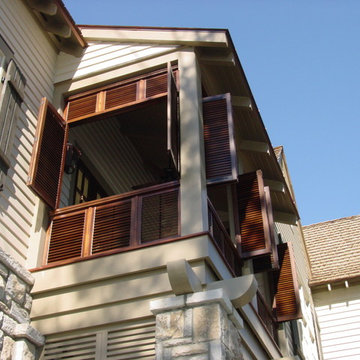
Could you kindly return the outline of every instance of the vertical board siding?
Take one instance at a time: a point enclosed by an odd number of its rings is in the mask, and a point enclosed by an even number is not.
[[[10,169],[2,181],[4,185],[4,191],[0,193],[0,211],[2,215],[0,219],[0,246],[20,263],[25,264],[29,238],[31,234],[31,228],[35,214],[35,195],[26,185],[30,156],[34,139],[38,107],[43,96],[52,97],[53,87],[52,81],[57,54],[50,42],[47,35],[43,33],[35,19],[21,0],[13,0],[11,1],[0,1],[0,32],[14,53],[14,60],[26,79],[26,84],[24,94],[24,100],[21,106],[15,125],[15,136],[10,152]]]
[[[132,63],[141,61],[147,58],[158,56],[176,50],[178,46],[141,45],[135,44],[104,44],[97,42],[90,42],[88,48],[86,48],[83,57],[78,59],[66,54],[60,54],[54,81],[56,83],[71,79],[75,80],[81,78],[95,74],[105,70],[121,67]]]

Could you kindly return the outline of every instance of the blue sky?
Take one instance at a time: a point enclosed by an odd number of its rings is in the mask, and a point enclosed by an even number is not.
[[[301,218],[304,225],[342,217],[360,214],[360,191],[358,187],[360,175],[359,147],[360,125],[360,0],[225,0],[221,1],[207,0],[156,0],[152,1],[104,0],[65,0],[64,2],[77,24],[156,26],[220,28],[229,29],[252,91],[273,144],[284,146]]]

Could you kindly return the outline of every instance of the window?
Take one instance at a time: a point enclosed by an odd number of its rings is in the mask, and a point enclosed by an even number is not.
[[[25,80],[21,72],[13,59],[13,53],[2,37],[0,35],[0,76],[1,80],[0,91],[0,176],[4,173],[6,174],[10,166],[10,153],[20,107],[22,102],[25,84]]]

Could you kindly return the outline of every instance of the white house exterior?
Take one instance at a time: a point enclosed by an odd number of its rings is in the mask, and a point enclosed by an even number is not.
[[[76,26],[61,0],[0,0],[0,55],[2,76],[0,106],[1,161],[0,184],[0,258],[2,326],[2,358],[83,359],[206,359],[270,359],[291,358],[318,359],[317,338],[312,315],[312,302],[307,282],[309,266],[293,192],[282,149],[273,149],[228,32],[222,29],[135,28],[113,26]]]
[[[323,359],[358,359],[360,355],[360,266],[360,216],[358,215],[310,225],[303,228],[311,262],[312,276],[310,284],[320,330]]]

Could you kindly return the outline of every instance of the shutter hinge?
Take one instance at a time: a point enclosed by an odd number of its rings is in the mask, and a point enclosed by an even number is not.
[[[4,83],[5,81],[5,77],[3,75],[1,78],[1,83]]]
[[[0,191],[1,193],[4,189],[4,185],[2,184],[0,184]]]

